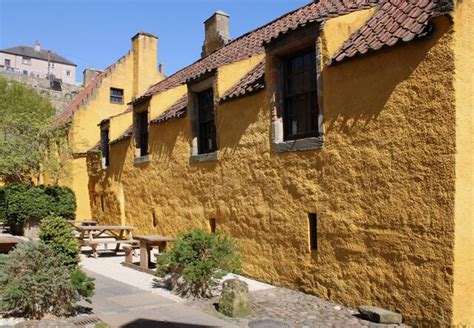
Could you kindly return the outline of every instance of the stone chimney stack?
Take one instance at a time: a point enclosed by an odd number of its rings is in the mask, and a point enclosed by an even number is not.
[[[42,51],[41,50],[41,46],[39,41],[36,41],[34,46],[34,50],[38,52]]]
[[[83,72],[83,85],[84,87],[93,79],[99,74],[101,73],[101,71],[91,68],[85,68]]]
[[[229,32],[229,15],[221,11],[217,11],[210,17],[204,22],[205,28],[205,38],[202,50],[201,56],[204,57],[227,44],[231,39]]]
[[[158,41],[157,36],[147,32],[140,32],[133,36],[132,39],[133,69],[133,86],[132,97],[140,96],[148,89],[151,84],[156,82],[158,71],[157,67]]]

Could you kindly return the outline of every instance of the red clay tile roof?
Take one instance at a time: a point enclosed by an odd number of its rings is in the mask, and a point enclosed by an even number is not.
[[[179,71],[149,88],[143,97],[167,90],[183,84],[188,80],[193,79],[221,66],[245,59],[258,54],[264,53],[264,49],[263,44],[291,30],[293,30],[312,22],[322,22],[330,18],[339,16],[360,10],[372,7],[377,5],[378,0],[319,0],[308,4],[292,12],[288,13],[273,21],[263,26],[245,34],[238,38],[230,42],[225,46]]]
[[[262,60],[248,73],[238,82],[233,86],[221,97],[220,101],[224,101],[237,98],[238,97],[255,92],[264,88],[265,86],[264,76],[265,70],[265,60]]]
[[[156,124],[162,122],[163,122],[177,118],[181,118],[186,116],[188,99],[188,95],[186,94],[185,94],[177,101],[161,114],[157,117],[151,120],[150,123],[152,124]]]
[[[101,84],[102,80],[106,77],[113,71],[117,64],[123,61],[130,53],[130,51],[125,55],[123,56],[113,64],[108,67],[101,73],[94,77],[85,87],[68,105],[55,120],[54,127],[59,128],[64,126],[70,123],[73,115],[76,110],[78,110],[81,105],[85,104],[88,100],[94,93]]]
[[[334,55],[328,63],[329,64],[342,61],[349,58],[386,47],[392,46],[404,42],[409,42],[417,38],[423,37],[430,32],[430,27],[429,20],[434,16],[438,14],[437,7],[437,1],[429,0],[388,0],[381,4],[374,15],[360,28],[354,33],[350,37]]]
[[[127,139],[131,137],[133,133],[133,126],[129,126],[120,136],[113,140],[108,143],[111,145],[115,144],[123,140]]]

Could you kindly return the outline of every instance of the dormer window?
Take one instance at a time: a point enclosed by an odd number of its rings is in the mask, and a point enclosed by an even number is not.
[[[216,111],[214,97],[214,77],[213,75],[196,82],[188,84],[188,98],[191,115],[193,136],[191,148],[191,162],[196,163],[217,160],[218,154],[218,145],[216,123]]]
[[[136,157],[145,157],[148,153],[148,109],[143,111],[135,113],[135,122],[136,126],[135,130],[136,134],[135,140],[136,144]]]
[[[318,136],[318,110],[316,80],[316,56],[314,48],[313,48],[284,59],[284,110],[283,122],[284,130],[284,140],[293,140],[310,137],[314,137]]]
[[[199,124],[198,139],[198,154],[204,154],[213,152],[217,150],[216,131],[215,124],[214,103],[213,92],[212,88],[211,88],[204,91],[197,93],[198,105],[198,120]]]
[[[323,148],[322,83],[320,63],[320,40],[318,36],[319,25],[315,23],[296,31],[286,34],[266,45],[267,60],[266,75],[266,84],[273,96],[272,111],[272,150],[276,152],[300,151]]]
[[[101,127],[101,140],[100,144],[101,144],[102,165],[103,168],[107,168],[110,164],[109,159],[109,131],[109,125],[105,125]]]

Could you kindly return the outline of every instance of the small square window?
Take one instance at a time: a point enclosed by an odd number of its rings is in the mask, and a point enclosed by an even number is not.
[[[23,70],[22,73],[24,75],[28,75],[28,71],[27,70]]]
[[[122,89],[114,88],[110,88],[110,101],[111,103],[122,104],[123,102],[123,98],[124,90]]]
[[[310,213],[308,214],[309,224],[309,242],[310,250],[313,251],[317,251],[318,249],[318,240],[317,219],[317,215],[314,213]]]
[[[51,68],[55,68],[55,63],[48,63],[48,66]]]
[[[26,65],[31,65],[31,58],[27,57],[22,57],[22,63]]]
[[[71,71],[69,70],[67,70],[66,73],[67,76],[70,76],[71,75]]]
[[[4,64],[5,62],[5,66],[10,67],[11,63],[11,60],[9,59],[5,59]]]

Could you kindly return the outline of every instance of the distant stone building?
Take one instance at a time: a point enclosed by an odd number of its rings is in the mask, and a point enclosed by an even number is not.
[[[33,47],[25,46],[19,46],[0,50],[0,69],[26,76],[33,76],[42,78],[46,78],[50,76],[54,77],[64,83],[71,84],[75,84],[76,78],[76,64],[73,63],[65,58],[50,50],[42,49],[38,40]]]

